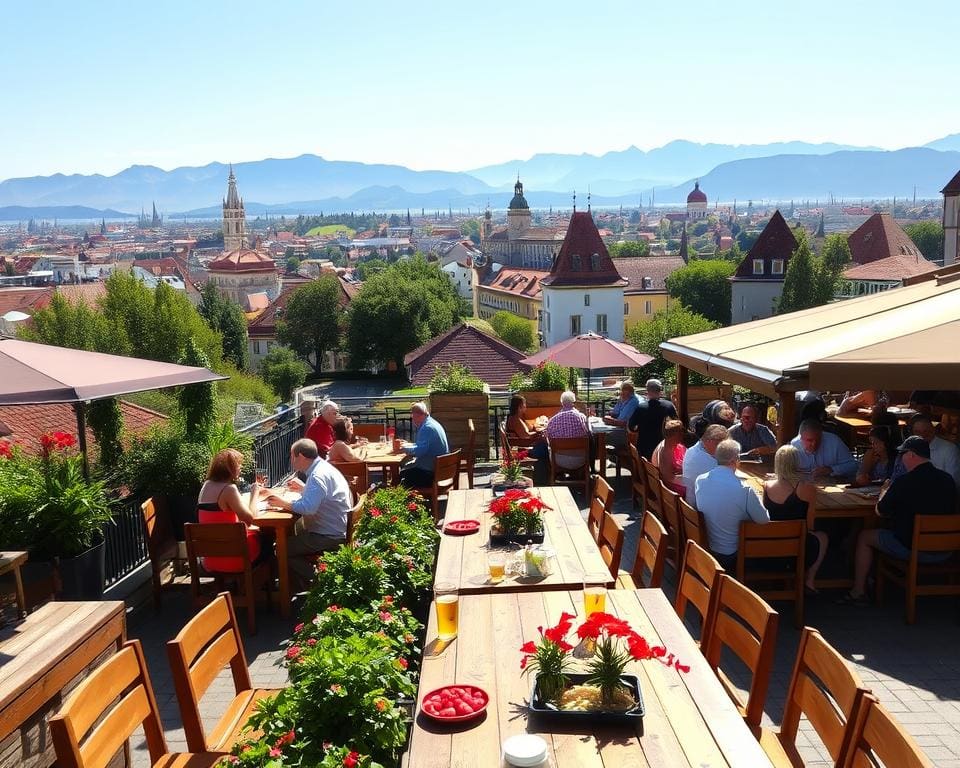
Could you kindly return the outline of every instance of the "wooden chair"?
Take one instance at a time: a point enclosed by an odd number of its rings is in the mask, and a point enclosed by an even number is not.
[[[661,586],[665,562],[667,542],[667,532],[663,525],[649,512],[644,512],[642,518],[640,536],[633,568],[630,574],[620,573],[617,580],[617,588],[634,590],[642,587],[657,588]],[[644,571],[650,571],[649,579],[644,578]]]
[[[847,735],[837,764],[838,768],[873,768],[880,765],[890,768],[933,768],[933,762],[928,759],[914,739],[908,734],[889,711],[883,707],[872,693],[860,690],[854,709],[851,727],[847,727]]]
[[[612,511],[614,500],[614,491],[604,478],[596,476],[593,483],[588,514],[587,527],[592,537],[596,540],[601,526],[603,513]]]
[[[794,602],[794,623],[797,628],[803,627],[805,587],[805,560],[806,522],[802,520],[786,520],[763,524],[744,522],[740,525],[736,575],[741,583],[751,585],[766,600],[784,600]],[[757,560],[767,560],[767,567],[757,564]]]
[[[719,576],[712,629],[707,639],[705,655],[708,662],[749,727],[756,733],[760,726],[774,658],[778,619],[778,614],[764,600],[738,581],[725,574]],[[725,647],[742,661],[751,672],[751,682],[746,701],[742,701],[739,691],[720,666],[722,652]]]
[[[420,488],[416,489],[421,495],[431,500],[433,517],[435,521],[440,521],[440,498],[447,498],[449,491],[459,488],[460,449],[449,453],[436,457],[434,465],[434,481],[432,486],[428,488]]]
[[[169,753],[153,689],[139,640],[127,640],[118,653],[109,658],[77,686],[57,713],[48,722],[57,758],[57,765],[63,768],[102,768],[107,765],[142,724],[151,763],[156,768],[205,768],[213,766],[223,757],[222,753]]]
[[[360,496],[366,492],[369,486],[369,480],[368,467],[364,461],[356,461],[354,462],[331,462],[331,464],[343,474],[351,488],[354,504],[358,500]]]
[[[580,438],[555,438],[549,440],[550,454],[550,484],[583,488],[584,497],[589,497],[590,491],[591,466],[590,457],[590,437]],[[568,456],[582,456],[582,464],[571,468],[562,467],[557,464],[557,454],[564,454]]]
[[[194,752],[228,752],[241,737],[241,732],[259,701],[278,692],[274,689],[253,689],[242,642],[230,594],[222,593],[195,615],[167,645],[167,651],[188,749]],[[206,734],[200,708],[200,702],[211,684],[223,668],[230,665],[235,694],[218,723]]]
[[[640,456],[635,444],[628,445],[628,447],[631,457],[631,492],[633,505],[637,507],[642,514],[646,509],[645,504],[646,489],[645,488],[645,473],[642,465]]]
[[[725,571],[709,552],[692,541],[688,540],[683,559],[683,564],[676,595],[674,607],[681,620],[685,620],[688,605],[692,605],[700,617],[701,627],[699,644],[703,649],[712,627],[716,598],[716,585],[720,575]]]
[[[877,563],[876,586],[876,600],[879,605],[882,601],[886,579],[902,585],[906,592],[906,623],[914,624],[916,616],[916,596],[943,595],[960,595],[960,562],[956,555],[942,563],[923,563],[918,560],[918,552],[957,552],[960,548],[960,515],[917,515],[915,519],[910,559],[906,562],[881,553]],[[930,578],[940,577],[938,583],[929,583]],[[920,577],[924,577],[928,583],[919,584]]]
[[[659,470],[647,459],[641,456],[640,459],[644,474],[645,494],[644,503],[646,509],[651,511],[655,516],[663,522],[663,517],[661,509],[660,490],[660,481]]]
[[[355,528],[360,515],[366,503],[367,498],[367,494],[363,492],[357,500],[353,508],[348,512],[346,538],[347,545],[353,545]]]
[[[165,585],[162,580],[162,574],[167,562],[175,565],[182,560],[179,555],[179,545],[174,535],[165,499],[150,497],[141,504],[148,554],[151,563],[153,588],[153,598],[155,607],[160,608],[162,590],[174,584],[176,573],[172,573],[169,581]]]
[[[506,429],[506,421],[500,422],[500,437],[501,459],[505,461],[517,458],[512,447],[517,444],[516,438],[511,438]],[[537,460],[528,456],[526,459],[521,459],[520,463],[524,465],[523,473],[527,476],[532,477],[535,470]],[[522,444],[518,447],[528,447]]]
[[[203,524],[187,523],[184,527],[191,574],[191,591],[194,608],[201,607],[211,599],[202,589],[201,574],[206,573],[213,578],[217,593],[222,592],[227,579],[233,577],[239,591],[233,600],[237,606],[246,608],[248,629],[252,634],[256,632],[256,585],[268,582],[272,574],[272,565],[270,561],[263,562],[254,569],[250,560],[246,537],[246,527],[242,522],[232,523],[207,523]],[[202,570],[201,561],[202,557],[221,557],[242,558],[243,570],[236,573],[209,572]]]
[[[604,511],[597,539],[597,543],[601,556],[608,567],[612,577],[617,578],[621,561],[624,541],[624,531],[622,526],[612,514]]]
[[[816,629],[806,627],[802,630],[796,661],[788,689],[782,722],[779,730],[761,729],[759,739],[762,748],[775,766],[803,766],[804,762],[796,747],[796,740],[801,713],[806,716],[834,761],[839,759],[848,726],[852,727],[853,710],[858,693],[863,687],[858,675],[836,650],[826,642]]]
[[[467,442],[464,448],[464,453],[461,457],[458,472],[464,472],[467,476],[468,486],[469,490],[474,488],[474,481],[476,457],[476,432],[474,422],[472,418],[467,420],[468,436]]]
[[[385,424],[360,424],[354,423],[353,428],[355,438],[364,438],[373,443],[378,443],[386,434],[387,428]]]
[[[680,498],[678,494],[659,481],[659,489],[661,520],[668,533],[666,556],[666,561],[676,572],[680,572],[683,549],[682,524],[678,504]]]
[[[678,510],[682,526],[683,547],[686,551],[686,541],[691,540],[704,549],[709,551],[709,544],[705,522],[702,513],[691,505],[683,498],[678,498]]]
[[[626,429],[625,434],[626,443],[615,452],[615,476],[618,481],[621,476],[621,471],[623,464],[632,468],[632,455],[630,449],[630,445],[635,448],[639,432]]]

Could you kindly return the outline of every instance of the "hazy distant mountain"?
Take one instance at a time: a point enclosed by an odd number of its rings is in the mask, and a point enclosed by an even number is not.
[[[132,166],[113,176],[73,174],[11,179],[0,183],[0,205],[86,205],[139,211],[142,207],[149,210],[153,201],[161,211],[216,205],[225,196],[228,167],[220,162],[201,167],[182,167],[167,171],[151,166]],[[328,161],[314,154],[285,159],[268,159],[234,165],[241,197],[269,204],[297,200],[349,195],[372,185],[400,186],[412,193],[451,188],[463,194],[494,192],[486,184],[466,174],[440,171],[414,171],[401,166],[365,164],[360,162]]]
[[[960,133],[956,133],[928,143],[923,146],[940,151],[960,151]]]
[[[539,188],[566,191],[576,188],[585,191],[587,186],[607,194],[624,192],[601,186],[597,181],[630,182],[631,189],[675,184],[684,179],[704,175],[719,164],[739,159],[765,157],[782,154],[821,155],[848,149],[875,150],[875,147],[857,147],[832,143],[816,144],[796,141],[755,145],[699,144],[683,140],[677,140],[646,152],[632,146],[625,150],[609,152],[599,156],[587,154],[538,154],[525,161],[515,161],[470,170],[469,174],[493,186],[512,184],[519,172],[523,182]]]
[[[83,206],[42,206],[36,207],[14,206],[1,206],[0,211],[0,221],[27,221],[32,218],[49,220],[56,219],[63,221],[70,220],[98,220],[103,218],[113,220],[136,217],[132,214],[126,213],[110,209],[96,209]]]

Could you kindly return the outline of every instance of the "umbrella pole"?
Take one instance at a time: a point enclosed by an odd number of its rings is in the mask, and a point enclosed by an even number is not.
[[[78,443],[82,458],[82,465],[84,478],[89,481],[89,469],[87,453],[86,434],[85,409],[83,402],[74,402],[73,407],[76,415],[78,432]]]

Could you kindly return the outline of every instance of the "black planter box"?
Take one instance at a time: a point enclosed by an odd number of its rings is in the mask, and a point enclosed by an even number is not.
[[[541,701],[538,689],[538,675],[534,680],[531,690],[528,706],[530,715],[544,721],[550,721],[557,724],[565,724],[576,727],[589,727],[600,725],[622,724],[634,726],[640,736],[643,732],[644,704],[638,676],[626,674],[620,678],[622,684],[629,689],[637,703],[635,707],[625,712],[566,711],[557,709]],[[586,674],[567,674],[570,685],[584,684],[590,676]]]
[[[528,541],[534,544],[543,544],[545,539],[545,534],[542,532],[538,534],[527,534],[523,533],[517,534],[493,534],[492,528],[489,538],[491,547],[501,547],[513,544],[524,546]]]

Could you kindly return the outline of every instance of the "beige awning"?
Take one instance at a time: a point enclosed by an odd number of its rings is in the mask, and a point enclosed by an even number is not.
[[[666,341],[660,345],[666,359],[699,372],[775,397],[777,392],[807,389],[887,388],[892,389],[955,389],[960,387],[960,357],[956,346],[960,306],[960,282],[951,270],[940,270],[911,285],[872,295]]]

